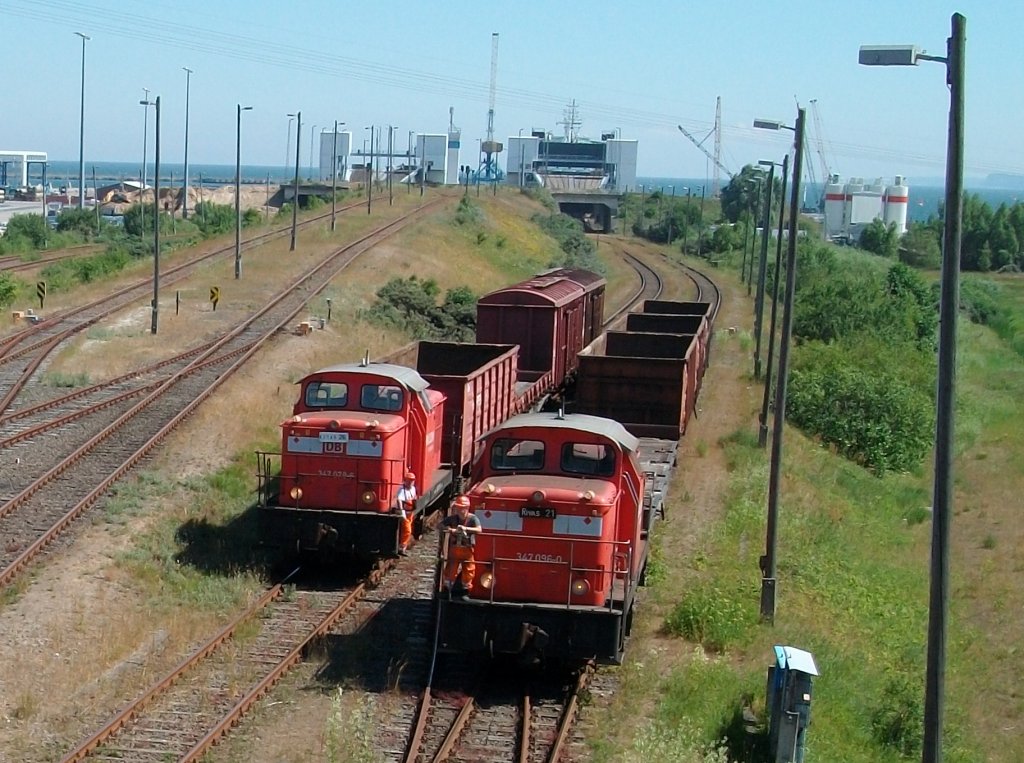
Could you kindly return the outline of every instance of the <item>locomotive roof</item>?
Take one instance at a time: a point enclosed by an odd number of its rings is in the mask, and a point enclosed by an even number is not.
[[[612,440],[625,450],[635,452],[639,444],[638,439],[628,432],[619,422],[606,418],[584,414],[567,414],[563,416],[552,412],[522,414],[512,417],[492,431],[499,431],[516,427],[537,427],[570,429],[597,434]]]
[[[320,369],[311,376],[333,373],[361,373],[376,374],[388,377],[393,379],[406,388],[418,393],[426,390],[429,386],[428,382],[415,370],[407,367],[395,364],[372,362],[366,365],[359,363],[341,364]]]

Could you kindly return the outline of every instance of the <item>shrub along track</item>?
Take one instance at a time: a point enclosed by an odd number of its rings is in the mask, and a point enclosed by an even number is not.
[[[90,303],[55,314],[33,325],[0,339],[0,413],[4,412],[16,402],[46,358],[62,343],[106,317],[152,295],[153,281],[149,277],[117,290]],[[185,262],[161,270],[160,276],[161,286],[169,286],[192,275],[199,266],[221,256],[234,254],[234,244],[199,253]],[[243,249],[248,250],[290,234],[291,225],[255,235],[242,242]],[[312,227],[330,217],[329,211],[300,222],[300,228]],[[341,212],[364,206],[361,202],[340,207]],[[32,386],[32,396],[38,396],[38,386]],[[31,400],[25,404],[33,404],[39,400]]]
[[[140,400],[118,415],[99,430],[85,430],[85,442],[66,454],[53,454],[54,448],[45,445],[34,450],[42,473],[0,506],[0,586],[7,586],[19,573],[113,483],[142,458],[277,332],[289,324],[315,294],[326,288],[334,276],[364,252],[418,219],[444,200],[439,198],[385,225],[338,250],[286,286],[267,305],[190,360],[166,380],[152,387]],[[84,426],[85,417],[75,423]]]
[[[285,597],[276,585],[248,610],[199,649],[65,757],[66,762],[112,756],[120,760],[195,760],[228,731],[315,642],[323,643],[339,658],[320,669],[324,678],[335,672],[357,672],[365,685],[382,688],[401,684],[407,697],[383,724],[388,754],[399,760],[408,744],[417,712],[416,696],[428,680],[432,638],[432,596],[437,587],[436,548],[432,538],[415,545],[407,559],[381,561],[366,581],[338,592],[306,591]],[[663,285],[656,272],[638,262],[635,266],[642,285],[628,302],[627,308],[646,298],[657,298]],[[533,702],[526,719],[547,717],[551,691],[546,689],[544,702]],[[537,748],[537,739],[565,739],[566,723],[557,735],[547,722],[545,731],[534,731],[532,747]],[[241,623],[255,623],[259,634],[240,643],[235,636]],[[294,614],[292,602],[297,596],[315,616]],[[362,640],[363,652],[355,641]]]

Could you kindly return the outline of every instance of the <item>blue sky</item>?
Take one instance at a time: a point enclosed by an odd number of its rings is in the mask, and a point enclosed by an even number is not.
[[[923,63],[916,68],[858,66],[857,53],[861,44],[914,44],[943,56],[953,11],[967,16],[965,172],[972,179],[994,172],[1024,172],[1019,144],[1024,82],[1024,3],[997,0],[862,2],[801,1],[669,2],[467,2],[309,0],[273,3],[262,0],[152,0],[116,4],[59,0],[0,0],[0,29],[5,67],[0,83],[0,149],[45,150],[54,161],[78,159],[81,51],[77,30],[86,33],[85,161],[141,161],[144,86],[162,101],[162,161],[183,161],[186,67],[191,68],[189,163],[234,164],[236,103],[254,107],[243,115],[243,164],[284,164],[289,112],[303,111],[303,149],[308,149],[312,125],[319,130],[339,119],[360,135],[369,124],[397,126],[396,145],[406,145],[409,131],[438,134],[447,128],[450,105],[463,132],[463,163],[475,163],[477,139],[486,137],[492,34],[499,33],[495,126],[498,141],[534,127],[561,134],[565,108],[575,99],[585,138],[619,128],[623,137],[639,139],[638,173],[647,176],[701,177],[710,171],[705,156],[675,128],[678,123],[701,139],[713,129],[716,96],[722,99],[722,162],[733,171],[761,159],[781,159],[793,135],[751,129],[755,116],[794,123],[798,106],[816,99],[829,167],[845,176],[943,176],[949,100],[943,64]]]

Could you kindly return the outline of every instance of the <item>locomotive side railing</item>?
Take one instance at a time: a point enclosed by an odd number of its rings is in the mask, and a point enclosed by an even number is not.
[[[568,559],[563,560],[546,555],[542,558],[534,559],[496,555],[496,542],[512,539],[519,541],[552,541],[552,536],[520,535],[510,535],[493,532],[485,532],[477,536],[476,557],[480,554],[481,544],[490,543],[490,559],[475,558],[474,563],[479,568],[476,575],[478,586],[488,590],[488,603],[505,603],[500,597],[501,580],[495,571],[497,566],[503,563],[513,563],[519,565],[536,565],[565,570],[567,584],[564,601],[560,603],[543,602],[544,606],[559,606],[567,609],[584,606],[592,611],[622,612],[628,603],[628,595],[634,586],[633,562],[635,550],[629,541],[613,541],[578,538],[558,540],[569,544]],[[584,605],[573,601],[573,581],[588,574],[592,576],[609,576],[611,584],[604,605]],[[589,550],[602,546],[610,547],[611,568],[583,566],[576,562],[579,550],[585,548]],[[441,542],[440,561],[442,570],[448,563],[450,540],[445,534]],[[491,572],[492,583],[488,588],[478,584],[484,572]],[[512,603],[530,603],[517,600]],[[439,582],[438,593],[442,590]]]

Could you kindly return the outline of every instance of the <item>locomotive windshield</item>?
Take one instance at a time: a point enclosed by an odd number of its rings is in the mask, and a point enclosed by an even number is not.
[[[361,388],[361,407],[365,410],[396,412],[401,411],[403,402],[403,392],[400,387],[393,385],[384,385],[368,384]]]
[[[544,443],[540,441],[509,438],[501,438],[494,441],[491,450],[491,468],[495,470],[541,470],[544,465]]]
[[[613,448],[603,444],[567,443],[562,448],[560,466],[561,470],[568,473],[608,477],[614,475],[615,455]]]
[[[305,399],[306,407],[331,409],[345,407],[348,399],[348,389],[347,384],[339,382],[313,382],[306,386]]]

